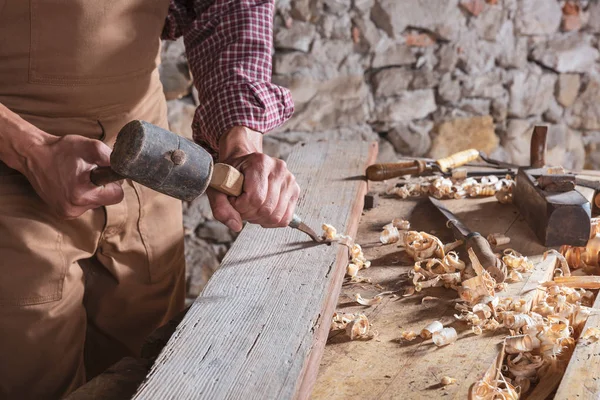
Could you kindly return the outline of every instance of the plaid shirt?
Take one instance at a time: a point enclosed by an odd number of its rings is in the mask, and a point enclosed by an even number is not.
[[[291,117],[294,109],[290,91],[271,83],[272,65],[272,21],[274,4],[273,0],[171,0],[169,12],[162,35],[164,39],[174,40],[183,35],[188,61],[199,93],[200,105],[196,111],[192,127],[195,141],[216,153],[220,136],[235,126],[244,126],[260,132],[266,132],[275,128]]]

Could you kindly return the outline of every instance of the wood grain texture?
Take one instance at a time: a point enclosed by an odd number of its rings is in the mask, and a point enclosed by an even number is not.
[[[456,292],[450,289],[432,288],[407,298],[385,296],[382,303],[374,307],[362,307],[353,302],[354,293],[359,293],[368,299],[382,290],[399,290],[402,295],[406,283],[402,279],[414,264],[397,245],[380,245],[379,240],[380,229],[394,218],[407,218],[416,230],[433,232],[445,242],[453,241],[453,236],[438,211],[427,200],[401,199],[380,196],[379,207],[365,212],[360,222],[357,238],[373,266],[367,270],[360,270],[359,275],[369,277],[384,289],[367,284],[344,284],[337,309],[344,312],[364,312],[379,333],[379,340],[363,341],[349,341],[343,334],[330,337],[323,356],[317,382],[312,393],[312,399],[430,399],[435,398],[466,399],[471,385],[484,374],[496,358],[506,331],[474,335],[465,323],[454,321]],[[512,242],[495,250],[511,247],[528,256],[537,264],[546,248],[538,244],[534,234],[513,205],[501,205],[493,198],[444,201],[444,205],[472,230],[486,236],[491,233],[505,233]],[[440,320],[444,325],[455,327],[459,336],[458,341],[451,345],[438,348],[429,340],[417,339],[411,342],[398,341],[403,330],[418,332],[433,320]],[[551,257],[544,263],[539,263],[534,272],[523,281],[509,284],[505,296],[525,295],[532,299],[537,292],[537,282],[546,278],[552,262]],[[458,384],[443,387],[439,382],[444,375],[458,379]],[[381,193],[385,190],[385,184],[375,182],[369,190]],[[424,296],[434,296],[438,298],[420,304]],[[461,256],[466,256],[466,250],[462,247],[458,249]]]
[[[600,399],[600,342],[591,343],[587,344],[586,341],[578,342],[561,382],[554,399],[559,400],[572,399],[585,400]],[[589,328],[595,328],[600,327],[600,296],[597,296],[593,306],[594,310],[588,319],[582,332]]]
[[[303,399],[310,391],[310,377],[316,373],[310,368],[317,363],[324,344],[347,261],[347,251],[336,245],[314,245],[302,232],[287,228],[267,230],[255,225],[246,225],[223,261],[221,267],[213,276],[157,359],[148,377],[135,395],[134,399],[291,399],[300,391]],[[324,222],[332,223],[339,231],[354,235],[367,185],[362,177],[367,164],[375,161],[376,145],[359,142],[320,142],[296,146],[288,161],[288,167],[295,175],[303,191],[299,200],[297,211],[308,225],[317,228]]]

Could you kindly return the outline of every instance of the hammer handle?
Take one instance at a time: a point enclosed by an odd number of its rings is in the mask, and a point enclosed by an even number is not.
[[[90,172],[90,179],[95,185],[99,186],[103,186],[109,183],[124,179],[124,177],[114,171],[113,171],[111,167],[97,167]]]
[[[373,181],[381,181],[405,175],[418,175],[424,172],[427,168],[426,162],[421,160],[413,160],[409,161],[405,161],[396,163],[391,163],[375,164],[368,167],[366,171],[367,179]]]

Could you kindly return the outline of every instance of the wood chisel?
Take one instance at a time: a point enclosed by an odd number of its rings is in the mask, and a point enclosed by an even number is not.
[[[451,228],[456,239],[460,240],[464,240],[467,248],[472,248],[479,261],[487,272],[499,283],[506,279],[507,272],[506,265],[494,254],[488,241],[480,233],[472,231],[466,226],[450,211],[444,206],[442,202],[430,196],[429,200],[448,220],[447,226]]]

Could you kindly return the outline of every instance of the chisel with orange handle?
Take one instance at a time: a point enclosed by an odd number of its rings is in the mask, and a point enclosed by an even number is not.
[[[480,154],[478,150],[474,149],[468,149],[435,161],[411,160],[394,163],[375,164],[368,167],[366,171],[367,180],[376,181],[381,181],[405,175],[420,175],[434,170],[438,170],[444,174],[448,174],[453,168],[459,167],[477,159]]]

